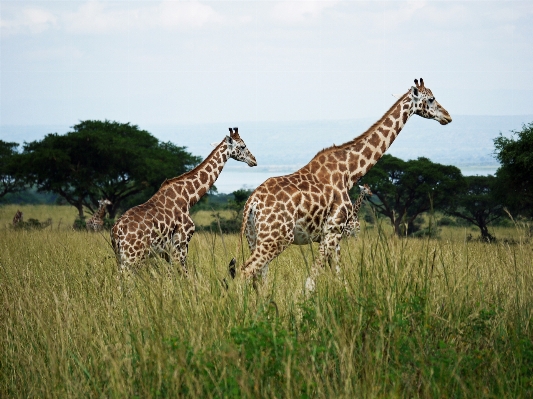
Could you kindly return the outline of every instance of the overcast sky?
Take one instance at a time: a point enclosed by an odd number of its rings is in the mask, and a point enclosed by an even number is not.
[[[406,92],[415,78],[423,77],[441,104],[453,115],[519,115],[533,113],[533,1],[296,1],[290,2],[256,1],[1,1],[0,125],[65,124],[71,126],[84,119],[106,119],[142,125],[225,122],[237,126],[240,121],[328,120],[379,117],[394,101],[390,94]]]

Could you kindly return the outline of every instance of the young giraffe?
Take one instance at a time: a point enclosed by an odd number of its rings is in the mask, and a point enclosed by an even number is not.
[[[13,219],[12,224],[15,228],[19,223],[23,222],[23,213],[19,210],[18,209]]]
[[[268,179],[255,190],[245,204],[241,234],[245,234],[252,253],[242,267],[244,277],[256,277],[260,271],[265,276],[269,262],[291,244],[303,245],[312,242],[319,242],[319,255],[305,284],[308,291],[314,290],[316,276],[325,262],[338,264],[338,245],[351,212],[352,205],[349,198],[348,192],[355,183],[368,172],[390,146],[410,117],[414,114],[430,119],[434,119],[444,126],[452,121],[449,114],[435,99],[430,89],[426,88],[421,78],[420,85],[416,79],[414,85],[373,125],[365,132],[353,140],[339,146],[334,145],[321,151],[306,165],[292,174]]]
[[[363,201],[366,196],[371,196],[373,195],[368,185],[364,184],[363,186],[359,185],[360,190],[360,194],[354,203],[353,202],[352,213],[349,217],[344,230],[344,235],[349,236],[353,231],[356,238],[359,235],[360,231],[360,224],[358,216],[359,211],[361,207]]]
[[[188,273],[185,265],[188,249],[188,244],[194,233],[195,226],[189,214],[190,209],[210,188],[214,184],[226,163],[230,158],[247,163],[250,167],[257,166],[256,159],[248,149],[238,133],[238,128],[230,129],[230,136],[226,136],[222,141],[200,165],[188,172],[180,176],[169,180],[165,180],[158,191],[145,203],[130,209],[122,215],[112,228],[111,239],[121,269],[134,264],[143,259],[151,252],[170,255],[170,261],[177,252],[184,273]]]
[[[98,201],[99,205],[98,209],[86,223],[86,227],[88,231],[93,231],[97,232],[102,230],[104,222],[103,223],[103,218],[105,214],[106,210],[106,206],[112,204],[109,200],[103,199]]]

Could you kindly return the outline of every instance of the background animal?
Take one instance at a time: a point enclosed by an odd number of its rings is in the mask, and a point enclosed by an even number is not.
[[[98,200],[99,205],[98,209],[86,223],[86,227],[88,231],[93,231],[97,232],[102,230],[104,222],[103,223],[103,218],[106,212],[106,206],[113,204],[109,200],[105,199]]]
[[[19,210],[18,209],[14,217],[13,218],[12,225],[15,226],[20,223],[23,222],[23,213]]]

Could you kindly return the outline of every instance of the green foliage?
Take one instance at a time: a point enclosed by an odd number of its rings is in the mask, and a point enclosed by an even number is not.
[[[432,209],[441,209],[449,203],[457,190],[464,186],[464,180],[459,168],[452,166],[447,166],[435,163],[426,158],[419,158],[415,160],[404,161],[386,153],[371,170],[362,178],[362,182],[369,185],[374,195],[368,201],[374,206],[377,212],[389,218],[397,234],[402,235],[413,233],[414,222],[417,216]]]
[[[229,200],[228,203],[228,208],[238,213],[242,211],[246,202],[250,196],[252,194],[253,190],[247,189],[240,189],[238,190],[237,190],[232,193],[233,197],[233,200]]]
[[[25,144],[20,166],[28,181],[35,184],[40,191],[48,191],[56,193],[78,209],[79,214],[82,218],[84,205],[92,211],[97,210],[99,198],[107,198],[113,203],[109,207],[110,217],[114,216],[128,198],[139,194],[138,201],[142,202],[154,193],[165,179],[182,174],[198,163],[200,159],[186,152],[184,147],[178,147],[171,143],[161,143],[147,131],[141,130],[134,125],[108,121],[95,121],[87,120],[73,126],[73,131],[63,135],[49,134],[42,140]]]
[[[50,218],[43,222],[41,222],[37,219],[33,218],[30,218],[26,221],[21,221],[14,226],[12,227],[15,229],[19,229],[28,230],[35,229],[40,230],[51,226],[52,224],[52,219],[50,219]]]
[[[236,212],[232,212],[232,216],[228,218],[221,215],[220,216],[220,212],[213,212],[212,214],[213,220],[207,230],[218,233],[221,232],[224,234],[229,234],[239,232],[240,230],[242,219],[242,214]]]
[[[533,122],[523,126],[521,131],[513,131],[514,136],[509,138],[505,137],[501,135],[494,140],[495,150],[495,155],[501,165],[496,174],[499,180],[498,190],[498,194],[504,202],[512,211],[517,212],[529,217],[533,216]]]
[[[489,175],[490,176],[469,176],[465,177],[466,186],[456,192],[451,201],[446,204],[445,212],[458,218],[460,218],[476,226],[480,229],[482,239],[486,241],[491,241],[496,238],[488,232],[488,225],[496,221],[500,218],[505,215],[503,207],[502,199],[498,194],[499,179]]]
[[[231,195],[227,196],[227,202],[226,209],[232,210],[232,216],[228,218],[221,216],[219,212],[213,212],[211,216],[215,219],[207,229],[213,232],[220,232],[227,234],[236,233],[240,231],[242,220],[242,211],[247,200],[253,191],[254,190],[241,189],[233,192]]]
[[[48,192],[39,192],[35,189],[26,187],[18,191],[6,194],[5,196],[0,198],[0,203],[7,204],[60,204],[61,197],[54,193]]]
[[[24,187],[24,181],[18,167],[18,151],[17,153],[18,144],[13,142],[6,142],[0,139],[0,199],[4,197],[6,194],[20,192]]]
[[[442,216],[437,222],[438,225],[441,226],[456,226],[457,224],[457,222],[453,219],[449,217],[445,216]]]

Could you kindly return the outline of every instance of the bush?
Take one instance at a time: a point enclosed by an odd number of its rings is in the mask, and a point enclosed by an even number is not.
[[[444,216],[442,218],[437,221],[437,225],[440,226],[457,226],[457,221],[450,217]]]
[[[38,230],[46,228],[52,225],[52,219],[50,218],[43,222],[41,222],[37,219],[31,218],[27,220],[29,221],[22,221],[13,226],[14,229],[38,229]]]

